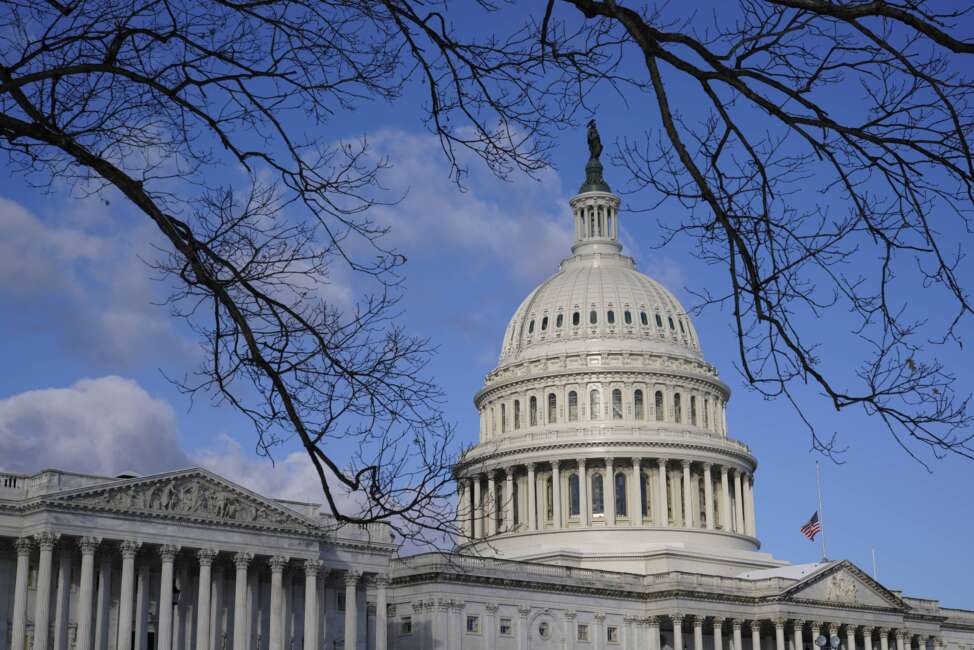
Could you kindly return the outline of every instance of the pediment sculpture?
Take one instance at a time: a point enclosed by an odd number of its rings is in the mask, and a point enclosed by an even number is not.
[[[843,573],[838,573],[831,576],[828,581],[827,593],[826,597],[829,602],[852,604],[857,603],[857,586],[855,581],[849,576]]]

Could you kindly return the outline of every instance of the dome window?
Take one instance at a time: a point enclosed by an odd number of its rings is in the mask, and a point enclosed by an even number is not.
[[[677,424],[682,422],[681,405],[681,397],[680,393],[675,393],[673,398],[674,414],[674,420]]]
[[[520,400],[514,400],[513,407],[514,430],[519,430],[521,425],[520,410]]]
[[[634,392],[634,416],[636,420],[642,420],[644,417],[643,391],[637,388]]]
[[[590,392],[590,419],[593,420],[597,419],[600,415],[601,407],[601,402],[599,390],[593,389]]]
[[[597,311],[591,309],[589,319],[590,320],[590,324],[597,324]]]
[[[617,517],[627,517],[627,503],[628,505],[626,477],[624,473],[619,472],[615,474],[615,513]]]
[[[658,313],[655,316],[656,325],[659,329],[663,327],[663,322],[661,317]]]
[[[570,475],[568,483],[569,485],[569,515],[576,517],[580,515],[580,490],[579,477],[577,473],[574,473]]]
[[[555,393],[550,393],[548,396],[548,415],[547,420],[548,424],[556,423],[557,419],[557,399]]]
[[[623,415],[622,402],[622,393],[620,389],[613,389],[611,394],[612,402],[612,419],[622,419]]]
[[[548,326],[548,316],[544,316],[541,323],[541,331],[546,331]]]
[[[631,325],[632,323],[632,316],[630,311],[626,310],[624,313],[624,321],[626,325]]]
[[[672,317],[668,317],[668,320],[669,326],[671,330],[675,330],[675,325]]]
[[[684,329],[684,324],[682,319],[681,319],[677,322],[679,322],[679,325],[681,333],[686,334],[685,327]]]
[[[537,426],[538,409],[537,400],[536,396],[531,396],[529,400],[529,425],[533,427],[533,426]]]
[[[569,421],[578,421],[578,414],[577,391],[570,391],[568,395],[568,415]]]
[[[710,403],[708,398],[704,398],[703,421],[704,428],[709,428],[709,417]]]
[[[580,313],[577,311],[573,313],[572,320],[572,325],[577,327],[580,323]]]
[[[533,334],[534,328],[534,320],[531,320],[529,324],[528,331],[529,335]],[[672,325],[672,320],[671,323]]]
[[[610,309],[607,313],[607,321],[609,325],[614,324],[615,320],[614,311]]]
[[[592,511],[593,515],[603,515],[605,510],[604,505],[604,494],[603,477],[601,473],[594,473],[591,478],[592,506]]]
[[[507,413],[506,404],[501,404],[501,433],[506,433],[507,429]]]
[[[664,399],[662,391],[655,391],[655,417],[656,421],[664,421]]]
[[[696,426],[697,424],[697,409],[696,396],[690,395],[690,424]]]
[[[640,315],[640,320],[642,325],[644,326],[648,326],[648,320],[647,315],[645,312],[641,312]]]
[[[563,314],[559,313],[556,317],[556,322],[555,324],[556,328],[561,328],[563,324]]]

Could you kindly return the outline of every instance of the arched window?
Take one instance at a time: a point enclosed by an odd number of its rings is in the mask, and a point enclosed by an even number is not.
[[[580,313],[577,311],[575,311],[572,316],[572,325],[577,327],[580,323]]]
[[[697,520],[701,528],[705,528],[707,526],[706,499],[705,489],[703,480],[698,482],[698,503],[699,511]]]
[[[613,389],[612,394],[612,419],[622,419],[623,415],[622,408],[622,394],[620,389]]]
[[[708,398],[704,398],[703,422],[704,428],[709,428],[709,416],[710,404]]]
[[[669,326],[671,330],[675,330],[675,327],[673,319],[670,315],[668,318]]]
[[[548,326],[548,316],[544,316],[542,320],[541,327],[541,331],[546,331]]]
[[[570,391],[568,397],[568,417],[569,421],[578,421],[578,414],[577,393],[574,391]]]
[[[590,324],[597,324],[597,313],[595,310],[591,310],[590,313]]]
[[[627,516],[627,506],[628,502],[626,489],[627,490],[626,476],[621,472],[615,473],[615,515],[624,517]]]
[[[656,421],[664,421],[664,400],[662,391],[656,391],[655,396],[655,417]]]
[[[644,311],[640,313],[640,319],[641,323],[644,327],[648,325],[648,321],[646,313]]]
[[[521,424],[520,417],[520,404],[519,400],[514,400],[513,411],[514,427],[515,431],[519,429]]]
[[[696,426],[697,422],[696,396],[690,395],[690,424]]]
[[[529,425],[533,427],[533,426],[537,426],[537,418],[538,414],[537,399],[534,395],[529,398]]]
[[[663,325],[663,324],[661,316],[658,314],[655,315],[656,326],[662,329]]]
[[[548,408],[547,423],[551,424],[557,422],[557,399],[555,393],[550,393],[548,396]]]
[[[506,404],[501,404],[501,432],[504,433],[507,431],[507,419]]]
[[[556,328],[561,328],[563,324],[563,314],[559,313],[556,317]]]
[[[528,333],[529,335],[533,333],[534,327],[534,320],[531,320],[529,324]]]
[[[644,414],[643,391],[637,388],[634,392],[634,415],[635,419],[640,420],[644,419]]]
[[[686,332],[684,326],[683,320],[681,319],[677,322],[679,322],[679,325],[681,333],[685,334]]]
[[[609,310],[607,313],[607,320],[608,324],[614,324],[615,321],[614,312],[613,310]]]
[[[603,477],[601,473],[593,473],[591,479],[592,514],[596,515],[600,514],[604,514],[605,510],[604,503],[604,494]]]
[[[569,477],[568,483],[569,487],[569,516],[580,516],[580,492],[579,477],[577,473],[572,473]]]
[[[496,434],[497,425],[495,409],[491,407],[490,415],[491,425],[491,433]]]
[[[630,311],[626,310],[624,313],[624,320],[625,324],[630,325],[632,324],[632,316]]]
[[[545,486],[546,520],[553,520],[553,478],[547,477]]]
[[[590,419],[594,420],[599,418],[601,413],[601,405],[600,394],[598,390],[592,389],[590,392]]]
[[[681,397],[680,393],[675,393],[673,401],[674,411],[674,419],[676,423],[682,423],[681,404]]]
[[[652,492],[651,477],[645,473],[640,473],[640,491],[641,511],[643,518],[650,518],[652,511]]]

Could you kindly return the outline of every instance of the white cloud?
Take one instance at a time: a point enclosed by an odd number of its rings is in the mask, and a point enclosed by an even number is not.
[[[323,499],[319,482],[311,464],[302,451],[290,452],[274,462],[247,452],[236,440],[225,434],[218,434],[211,445],[187,453],[182,446],[176,417],[169,403],[151,395],[134,380],[112,375],[93,379],[82,379],[69,387],[27,391],[0,401],[0,471],[29,474],[47,468],[114,477],[127,470],[146,474],[196,466],[204,467],[232,481],[268,497],[320,503]]]
[[[494,177],[479,160],[470,160],[463,192],[449,178],[449,170],[435,136],[383,130],[368,137],[373,153],[390,161],[392,166],[382,172],[381,179],[393,197],[405,193],[403,200],[391,206],[377,206],[370,215],[392,228],[388,237],[409,255],[412,251],[439,248],[443,256],[462,255],[467,261],[480,262],[496,269],[508,269],[518,276],[531,279],[550,274],[560,260],[568,255],[573,241],[572,222],[558,174],[552,170],[541,171],[536,180],[521,175],[505,182]]]
[[[0,296],[12,306],[10,313],[17,324],[24,326],[38,322],[53,333],[65,349],[101,367],[128,367],[143,359],[189,359],[196,353],[193,344],[176,333],[167,309],[159,304],[164,288],[153,283],[150,270],[139,257],[154,257],[152,246],[156,239],[151,228],[139,225],[115,232],[89,217],[82,220],[88,228],[81,228],[71,223],[72,215],[58,215],[40,219],[15,202],[0,198]]]

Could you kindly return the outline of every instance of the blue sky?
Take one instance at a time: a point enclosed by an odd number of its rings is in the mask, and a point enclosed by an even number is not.
[[[181,395],[164,379],[191,371],[198,349],[190,333],[157,304],[166,293],[140,261],[159,240],[142,216],[114,196],[79,199],[63,186],[43,195],[4,167],[0,189],[0,349],[6,370],[0,377],[0,470],[33,471],[50,465],[85,471],[157,470],[184,464],[203,464],[276,497],[313,498],[314,484],[299,453],[287,445],[278,450],[276,468],[253,453],[254,437],[246,422],[232,411]],[[566,202],[582,179],[586,152],[582,128],[559,135],[552,170],[501,182],[472,160],[463,191],[452,183],[437,143],[422,127],[419,96],[408,94],[393,104],[364,104],[360,110],[335,116],[327,136],[336,140],[364,135],[394,163],[383,181],[392,190],[409,190],[401,204],[377,210],[376,218],[392,225],[391,239],[407,256],[403,321],[411,332],[428,336],[440,348],[429,370],[445,391],[447,416],[458,424],[462,443],[475,442],[477,421],[471,398],[496,360],[503,331],[516,306],[533,287],[555,271],[572,240]],[[969,576],[974,575],[971,460],[930,460],[930,472],[903,452],[876,422],[859,413],[834,414],[825,401],[805,402],[822,432],[836,432],[848,448],[841,465],[822,460],[829,556],[849,559],[871,572],[871,548],[877,549],[879,581],[906,594],[940,599],[943,605],[974,608]],[[713,308],[694,320],[706,355],[733,390],[728,416],[732,435],[750,445],[759,462],[756,484],[758,530],[766,551],[794,563],[818,560],[819,546],[804,539],[797,530],[815,509],[815,455],[801,422],[786,403],[764,400],[747,389],[734,369],[736,351],[728,314]],[[658,249],[659,223],[682,218],[678,204],[665,204],[652,211],[622,216],[623,239],[642,271],[666,284],[689,308],[692,291],[723,284],[722,270],[699,263],[684,239]],[[640,97],[627,104],[607,94],[595,107],[609,154],[621,137],[640,137],[655,117]],[[823,358],[841,360],[860,352],[849,339],[828,332],[844,323],[842,314],[829,314],[811,325],[823,331]],[[918,287],[906,287],[899,301],[933,318],[942,317],[937,300]],[[974,388],[969,351],[947,349],[964,393]],[[338,303],[355,299],[354,280],[339,272],[329,293]],[[609,167],[605,173],[612,186],[623,187],[623,171]],[[623,205],[651,205],[652,196],[626,196]],[[957,230],[957,238],[970,244],[970,236]]]

